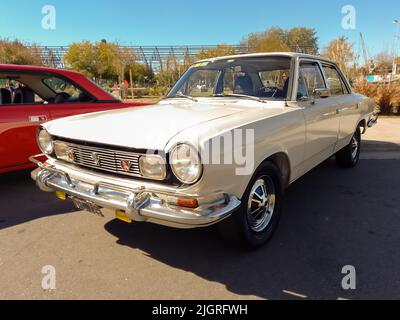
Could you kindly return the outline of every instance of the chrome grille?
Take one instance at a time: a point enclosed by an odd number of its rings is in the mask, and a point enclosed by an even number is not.
[[[61,141],[66,144],[73,153],[73,162],[78,165],[95,169],[131,176],[142,177],[139,165],[139,158],[143,155],[141,154],[135,153],[103,148],[75,144]],[[124,168],[122,162],[125,162],[125,171]]]

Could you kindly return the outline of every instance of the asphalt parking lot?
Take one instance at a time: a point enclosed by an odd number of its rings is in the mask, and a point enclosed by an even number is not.
[[[400,169],[400,160],[363,159],[357,168],[350,170],[339,169],[332,160],[326,162],[295,183],[288,191],[286,205],[280,227],[269,245],[255,252],[238,251],[222,243],[215,228],[196,230],[177,230],[149,224],[128,225],[111,217],[101,218],[82,212],[77,212],[69,202],[61,202],[52,195],[37,190],[27,171],[3,175],[0,180],[0,299],[339,299],[400,298]],[[341,270],[344,265],[353,265],[357,272],[357,290],[344,291],[341,286],[342,277]],[[41,286],[42,268],[45,264],[56,267],[56,290],[44,291]]]

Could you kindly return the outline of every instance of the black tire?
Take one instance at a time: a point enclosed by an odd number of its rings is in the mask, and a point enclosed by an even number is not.
[[[339,166],[343,168],[352,168],[356,166],[358,164],[361,150],[361,133],[359,127],[356,132],[354,134],[349,144],[344,148],[338,152],[337,151],[336,157],[336,161]],[[355,152],[355,148],[357,148],[356,150]],[[354,145],[357,144],[357,146]]]
[[[218,225],[221,236],[229,245],[233,244],[236,246],[244,247],[248,249],[256,249],[266,244],[272,237],[278,225],[281,216],[284,191],[282,175],[278,167],[272,162],[266,160],[258,169],[252,178],[242,199],[241,207],[229,218],[222,222]],[[248,212],[249,201],[251,192],[257,186],[255,185],[263,180],[267,189],[272,188],[272,184],[274,185],[275,197],[270,200],[274,205],[271,216],[267,207],[272,204],[263,205],[262,208],[258,207],[261,211],[265,208],[266,215],[270,216],[269,221],[263,229],[261,223],[259,231],[255,231],[255,227],[256,221]],[[252,223],[249,219],[253,219]]]

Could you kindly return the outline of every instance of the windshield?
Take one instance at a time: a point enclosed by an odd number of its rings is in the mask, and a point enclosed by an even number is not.
[[[208,97],[220,97],[231,96],[244,97],[248,96],[266,99],[277,100],[283,100],[287,99],[289,86],[291,59],[288,57],[272,57],[240,58],[202,62],[195,64],[191,67],[187,71],[176,84],[166,98],[193,97],[191,98]]]

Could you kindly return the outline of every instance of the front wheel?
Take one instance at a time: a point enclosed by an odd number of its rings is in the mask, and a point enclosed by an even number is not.
[[[336,155],[336,160],[337,164],[341,167],[348,168],[352,168],[356,166],[359,160],[361,148],[361,133],[359,127],[356,132],[354,134],[350,142],[346,147],[339,151]]]
[[[242,204],[239,210],[228,219],[219,224],[220,231],[223,237],[227,242],[241,245],[250,248],[256,248],[262,246],[270,240],[277,227],[281,213],[281,206],[283,198],[283,187],[282,176],[278,167],[273,162],[265,162],[257,171],[250,182],[248,187],[242,199]]]

